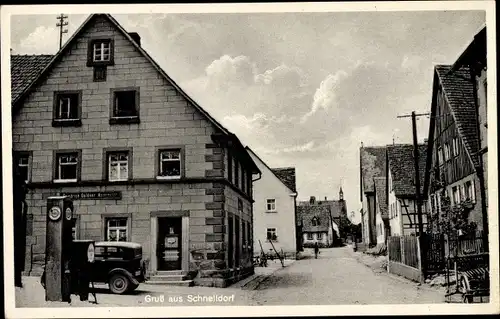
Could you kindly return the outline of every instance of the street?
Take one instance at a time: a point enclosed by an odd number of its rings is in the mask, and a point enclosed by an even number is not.
[[[338,248],[322,249],[318,259],[314,259],[310,251],[306,250],[304,259],[298,260],[283,268],[278,263],[273,263],[267,268],[256,269],[257,274],[267,273],[269,277],[258,285],[255,290],[242,289],[242,284],[236,284],[227,288],[193,287],[177,287],[143,284],[132,294],[124,295],[113,295],[103,286],[96,289],[98,306],[171,306],[272,305],[343,305],[366,304],[419,304],[444,302],[444,293],[427,289],[418,289],[414,283],[392,277],[384,273],[378,273],[360,263],[350,247]],[[73,295],[71,304],[59,302],[45,302],[43,289],[37,277],[25,277],[25,287],[21,289],[17,288],[16,303],[18,307],[68,307],[66,306],[79,307],[97,306],[93,303],[80,301],[77,296]],[[88,299],[93,300],[91,294]]]
[[[393,278],[384,273],[375,273],[369,268],[357,261],[350,247],[322,249],[318,259],[311,257],[297,261],[292,266],[277,272],[266,281],[261,284],[253,295],[252,300],[256,305],[342,305],[365,304],[419,304],[444,302],[444,295],[437,291],[416,289],[415,284]]]

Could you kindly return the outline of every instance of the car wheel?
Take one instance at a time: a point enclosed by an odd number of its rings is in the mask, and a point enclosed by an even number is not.
[[[109,287],[112,293],[117,294],[121,294],[125,293],[129,289],[130,285],[129,281],[127,277],[121,274],[117,274],[112,276],[109,282]]]

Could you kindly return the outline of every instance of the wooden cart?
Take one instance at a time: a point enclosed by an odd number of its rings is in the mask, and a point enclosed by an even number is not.
[[[489,260],[489,255],[487,252],[468,255],[460,255],[447,258],[446,275],[446,282],[447,286],[446,299],[447,302],[452,302],[453,296],[458,295],[460,296],[463,303],[475,303],[479,298],[479,302],[484,302],[489,299],[490,291]]]

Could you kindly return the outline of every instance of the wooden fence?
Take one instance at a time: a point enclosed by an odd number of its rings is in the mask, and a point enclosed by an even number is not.
[[[423,281],[423,277],[420,254],[420,246],[419,237],[411,236],[392,236],[388,238],[388,272],[402,276],[415,281],[421,282]]]

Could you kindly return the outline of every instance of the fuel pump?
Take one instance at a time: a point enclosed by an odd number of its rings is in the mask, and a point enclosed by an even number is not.
[[[89,293],[89,285],[92,281],[92,287],[94,282],[91,280],[92,264],[94,263],[95,249],[95,242],[92,240],[74,240],[72,250],[70,267],[72,276],[71,281],[71,292],[79,295],[81,301],[87,301]],[[95,293],[92,294],[97,304],[97,299]]]
[[[64,301],[71,302],[71,278],[70,263],[72,247],[72,230],[73,202],[69,197],[63,196],[55,196],[47,198],[46,242],[44,278],[42,278],[45,287],[46,301]]]

